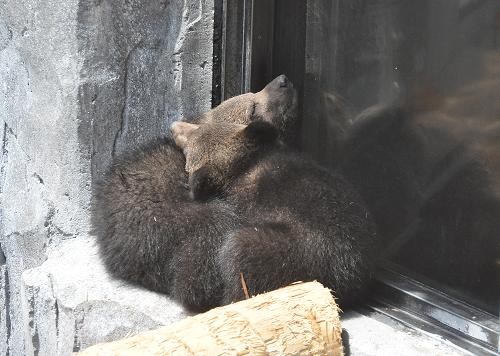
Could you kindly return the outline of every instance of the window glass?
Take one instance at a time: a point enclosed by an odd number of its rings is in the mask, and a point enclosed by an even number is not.
[[[325,165],[342,169],[368,203],[378,225],[386,259],[397,264],[413,275],[497,315],[500,291],[500,2],[496,0],[432,0],[339,1],[317,0],[307,2],[305,13],[304,67],[302,87],[302,147]],[[276,37],[275,42],[287,41]],[[279,16],[279,0],[276,12]],[[275,65],[274,72],[281,70]]]

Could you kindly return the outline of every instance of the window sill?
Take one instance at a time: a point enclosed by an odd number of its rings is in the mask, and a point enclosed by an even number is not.
[[[356,311],[349,311],[344,314],[341,321],[343,329],[347,330],[348,336],[348,344],[344,354],[353,356],[396,355],[416,356],[419,355],[474,355],[471,352],[461,349],[455,345],[438,335],[430,335],[421,331],[411,328],[395,320],[377,312],[371,312],[370,315],[364,315]]]

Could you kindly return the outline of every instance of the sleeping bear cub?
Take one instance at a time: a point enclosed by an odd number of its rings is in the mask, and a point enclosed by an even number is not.
[[[116,277],[168,295],[190,310],[202,311],[221,304],[223,286],[218,265],[218,251],[227,233],[241,226],[241,220],[231,205],[222,199],[212,199],[206,202],[193,201],[189,194],[184,154],[175,146],[172,138],[168,136],[115,158],[106,175],[94,186],[92,204],[92,221],[93,229],[103,262],[109,273]],[[256,114],[279,128],[282,139],[289,142],[297,135],[297,93],[292,84],[285,75],[280,75],[256,93],[247,93],[228,99],[216,107],[189,121],[194,123],[225,122],[248,124]]]
[[[215,197],[221,197],[234,208],[241,224],[229,232],[221,241],[217,262],[223,285],[222,304],[244,299],[240,276],[241,272],[251,295],[275,289],[297,281],[317,280],[331,288],[343,307],[357,300],[370,278],[373,268],[372,258],[375,239],[375,228],[366,206],[352,186],[339,173],[331,172],[289,150],[279,138],[279,133],[275,126],[267,122],[257,120],[247,125],[231,123],[204,123],[199,125],[183,122],[175,122],[171,127],[174,139],[185,155],[190,195],[196,201],[208,201]]]

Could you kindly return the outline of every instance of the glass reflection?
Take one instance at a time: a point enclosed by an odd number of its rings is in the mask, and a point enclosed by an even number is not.
[[[367,201],[377,222],[386,258],[433,284],[498,315],[500,291],[500,2],[495,0],[387,1],[319,1],[307,2],[306,41],[306,57],[303,112],[303,147],[324,164],[342,168]]]

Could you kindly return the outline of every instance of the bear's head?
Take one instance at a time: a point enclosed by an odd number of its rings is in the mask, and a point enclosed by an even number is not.
[[[271,123],[263,121],[254,121],[247,125],[230,123],[212,122],[198,125],[184,122],[176,122],[172,124],[171,129],[176,143],[183,151],[186,158],[186,170],[189,175],[189,186],[192,199],[197,200],[204,200],[220,194],[241,174],[247,171],[250,166],[263,154],[280,145],[279,132]]]
[[[211,123],[221,123],[250,124],[255,118],[273,124],[278,130],[282,139],[289,144],[293,146],[294,141],[298,133],[297,102],[297,93],[291,81],[284,75],[280,75],[270,82],[260,91],[256,93],[248,93],[236,96],[226,100],[216,107],[197,118],[185,121],[196,124]]]

